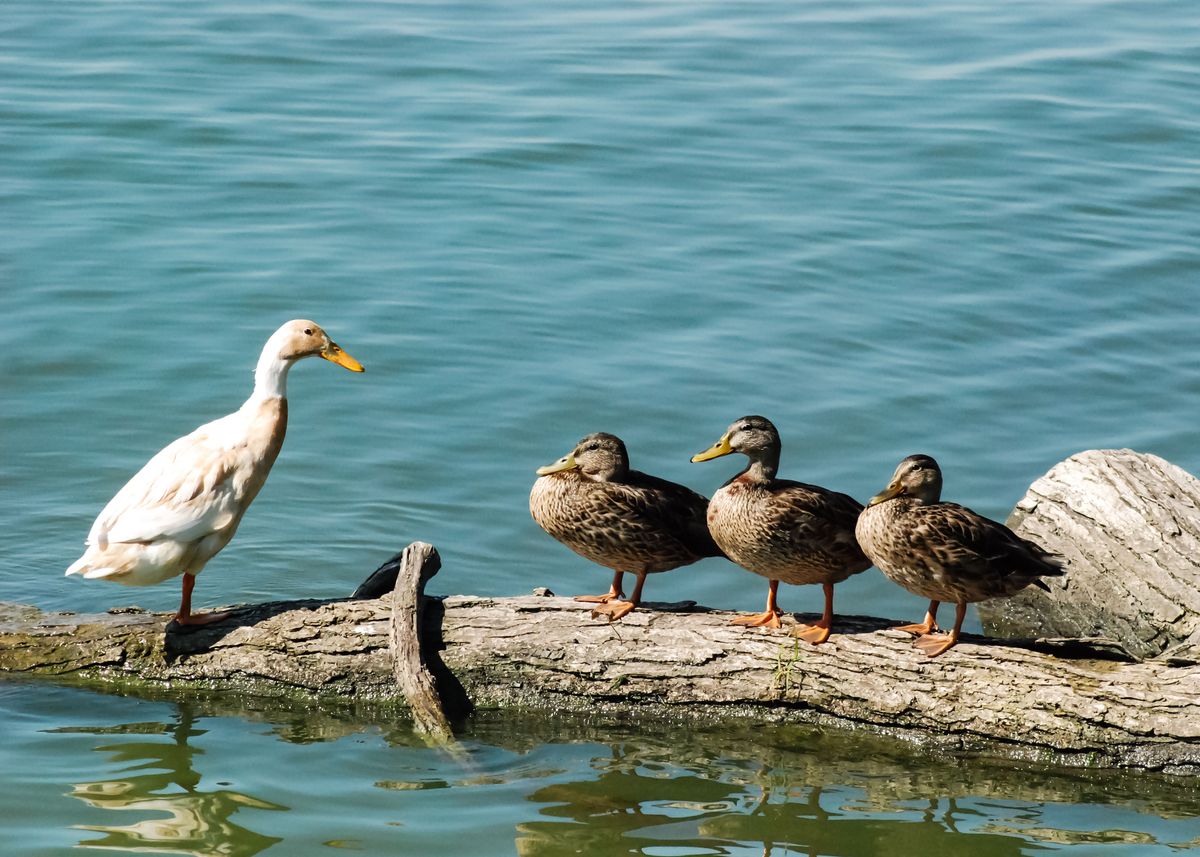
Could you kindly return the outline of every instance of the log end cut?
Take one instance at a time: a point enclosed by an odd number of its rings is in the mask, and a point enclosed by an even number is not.
[[[980,603],[980,613],[986,633],[1001,638],[1034,637],[1104,638],[1117,642],[1134,657],[1144,659],[1163,656],[1174,663],[1200,662],[1200,523],[1200,480],[1157,456],[1122,449],[1084,451],[1066,459],[1033,483],[1009,517],[1008,524],[1018,534],[1065,558],[1068,565],[1065,577],[1047,580],[1049,592],[1030,586],[1015,597]]]

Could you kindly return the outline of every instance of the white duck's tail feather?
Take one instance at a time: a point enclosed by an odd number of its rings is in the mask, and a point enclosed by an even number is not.
[[[98,558],[89,550],[69,567],[64,576],[79,575],[87,579],[104,578],[119,573],[121,569],[108,565],[94,564]]]
[[[78,574],[86,576],[85,572],[90,567],[90,559],[86,553],[69,566],[64,575],[69,576]]]

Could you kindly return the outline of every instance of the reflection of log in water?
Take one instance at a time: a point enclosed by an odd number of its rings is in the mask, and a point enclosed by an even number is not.
[[[1122,770],[1019,764],[1003,759],[934,751],[917,744],[858,730],[830,730],[817,726],[730,720],[704,724],[632,719],[620,713],[523,712],[519,720],[506,711],[483,710],[460,729],[461,741],[483,744],[524,756],[550,745],[587,744],[607,748],[590,766],[599,771],[616,765],[651,773],[678,768],[733,784],[781,790],[823,785],[851,784],[863,789],[855,804],[866,810],[884,812],[931,797],[1001,799],[1034,804],[1086,804],[1098,802],[1167,818],[1195,819],[1200,786],[1196,779],[1130,769]],[[331,742],[354,735],[379,733],[390,746],[426,749],[426,743],[403,723],[396,723],[391,708],[362,703],[349,706],[334,700],[318,703],[181,688],[158,687],[147,691],[148,699],[179,704],[188,710],[187,717],[234,717],[264,724],[265,732],[286,743]],[[477,772],[463,767],[452,754],[430,757],[443,760],[430,773],[446,787],[470,786],[477,781]],[[538,770],[535,779],[550,775]]]
[[[188,740],[202,733],[192,729],[195,716],[190,706],[180,705],[178,722],[173,728],[158,724],[135,724],[101,727],[93,730],[74,728],[65,731],[112,735],[171,735],[171,740],[124,741],[96,746],[96,751],[106,753],[127,772],[114,779],[74,784],[71,795],[98,809],[148,814],[152,816],[127,825],[79,824],[77,829],[103,833],[103,837],[80,840],[80,847],[195,855],[199,857],[250,857],[283,840],[276,837],[263,836],[230,821],[231,816],[243,808],[282,810],[286,808],[237,792],[225,790],[204,791],[198,787],[202,776],[192,767],[196,750]]]
[[[88,801],[101,808],[154,812],[154,820],[129,826],[91,826],[109,835],[84,841],[121,848],[201,854],[253,854],[275,841],[230,823],[239,808],[283,808],[249,795],[200,788],[215,773],[204,768],[204,744],[192,722],[199,718],[238,717],[267,724],[251,731],[263,739],[307,744],[362,732],[370,736],[361,758],[389,758],[375,743],[381,737],[405,750],[382,767],[344,768],[340,790],[443,788],[477,793],[446,798],[450,806],[509,801],[517,853],[531,857],[563,853],[624,854],[632,850],[692,846],[688,853],[715,853],[734,842],[773,855],[808,852],[848,855],[889,853],[888,842],[933,843],[921,854],[1028,854],[1030,841],[1067,841],[1084,834],[1056,827],[1057,806],[1102,803],[1119,815],[1124,832],[1103,830],[1103,836],[1160,844],[1192,838],[1175,832],[1193,824],[1197,787],[1160,774],[1050,768],[934,753],[879,736],[813,727],[728,722],[709,726],[670,727],[618,717],[525,714],[518,721],[503,712],[484,711],[466,725],[460,738],[490,758],[485,777],[463,767],[453,755],[431,750],[408,729],[395,727],[389,710],[366,706],[352,714],[342,707],[213,694],[162,688],[151,694],[158,700],[182,700],[179,724],[145,723],[67,731],[123,735],[131,741],[105,740],[96,750],[114,756],[116,771],[100,782],[134,785],[122,795]],[[413,779],[373,783],[380,769],[409,770]],[[422,806],[399,794],[389,807]],[[263,760],[288,756],[286,752],[260,748]],[[224,852],[210,849],[214,841],[224,842]],[[317,804],[295,804],[298,813]]]
[[[1200,784],[1195,780],[1146,772],[1014,764],[1003,759],[934,752],[917,745],[862,731],[828,730],[820,727],[726,722],[699,727],[681,725],[656,731],[626,718],[551,716],[522,719],[520,730],[514,731],[511,718],[497,711],[476,717],[465,738],[528,753],[546,743],[588,742],[615,748],[611,756],[598,757],[593,764],[597,770],[642,770],[647,774],[678,769],[747,788],[785,793],[817,786],[849,785],[862,790],[854,799],[857,808],[873,812],[887,812],[927,801],[932,794],[942,798],[992,798],[1032,804],[1089,804],[1097,801],[1166,818],[1194,819]]]
[[[566,730],[575,739],[579,728],[612,749],[601,749],[588,766],[593,775],[581,781],[551,784],[532,792],[527,799],[543,805],[539,819],[519,824],[516,843],[521,857],[545,857],[566,853],[618,855],[672,845],[692,853],[716,853],[723,845],[761,843],[763,854],[822,854],[857,857],[890,853],[1012,855],[1031,853],[1031,842],[1072,842],[1100,836],[1106,841],[1175,844],[1155,837],[1169,829],[1157,816],[1179,819],[1173,827],[1180,843],[1193,836],[1194,786],[1179,787],[1153,775],[1021,769],[1001,763],[934,756],[869,736],[823,733],[815,728],[773,727],[735,731],[679,732],[653,737],[635,737],[631,727],[569,727],[559,722],[537,733],[541,739]],[[1055,828],[1056,806],[1094,803],[1098,798],[1126,811],[1121,821],[1131,829],[1098,832]],[[1138,829],[1136,815],[1148,812],[1145,829]],[[489,726],[500,737],[501,723]]]

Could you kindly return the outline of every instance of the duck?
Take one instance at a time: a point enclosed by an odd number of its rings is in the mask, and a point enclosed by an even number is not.
[[[152,585],[182,575],[182,596],[172,626],[197,626],[222,621],[231,614],[223,612],[192,613],[191,600],[196,577],[211,559],[231,541],[247,509],[264,484],[283,443],[287,424],[286,381],[294,363],[315,355],[359,374],[364,366],[337,345],[319,325],[309,319],[288,320],[267,339],[256,366],[252,394],[236,412],[203,425],[160,450],[109,501],[90,528],[83,555],[66,569],[66,574],[136,586]]]
[[[926,454],[914,454],[902,459],[885,489],[870,499],[855,525],[857,537],[865,553],[889,579],[930,602],[924,621],[894,629],[916,635],[914,646],[931,658],[943,654],[958,642],[968,603],[1011,596],[1031,585],[1050,591],[1041,577],[1057,577],[1065,574],[1064,561],[1004,526],[959,504],[941,501],[943,474],[936,460]],[[954,627],[947,635],[937,626],[936,615],[940,602],[952,602],[957,606]]]
[[[566,456],[537,469],[529,500],[532,518],[544,531],[582,557],[613,571],[612,583],[606,594],[576,596],[575,601],[597,604],[592,613],[593,618],[606,617],[611,623],[627,615],[640,604],[646,575],[672,570],[722,553],[712,539],[705,521],[708,499],[682,485],[631,469],[626,445],[618,436],[603,431],[585,435]],[[622,583],[625,571],[635,574],[637,580],[629,599],[625,599]]]
[[[740,616],[731,621],[735,624],[756,627],[780,628],[782,612],[777,604],[780,581],[795,585],[822,584],[825,605],[820,620],[799,627],[794,635],[815,645],[827,642],[833,624],[834,585],[869,568],[871,564],[858,545],[853,531],[862,506],[848,495],[814,485],[777,478],[782,440],[775,425],[763,415],[748,415],[735,420],[710,448],[691,457],[693,462],[703,462],[738,452],[749,459],[749,464],[715,491],[707,510],[707,524],[715,542],[734,563],[769,580],[766,608],[762,613]]]

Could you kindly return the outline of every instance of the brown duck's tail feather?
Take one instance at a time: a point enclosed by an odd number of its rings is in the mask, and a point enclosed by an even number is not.
[[[1066,564],[1064,559],[1058,555],[1042,552],[1038,558],[1042,567],[1038,577],[1031,581],[1034,585],[1048,592],[1051,588],[1039,577],[1060,577],[1066,573]]]

